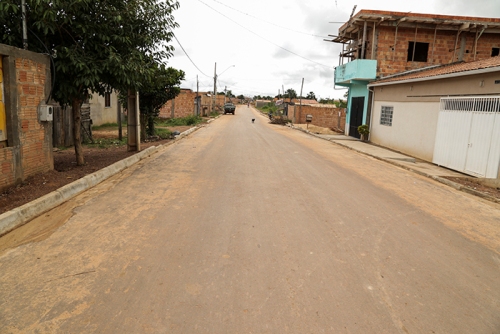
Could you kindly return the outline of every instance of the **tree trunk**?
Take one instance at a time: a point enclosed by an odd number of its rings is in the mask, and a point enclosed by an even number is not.
[[[147,137],[147,130],[146,126],[147,122],[147,115],[141,113],[140,116],[140,130],[141,128],[140,134],[141,140],[145,140]]]
[[[84,165],[84,159],[82,143],[81,136],[81,101],[78,99],[72,99],[73,125],[73,132],[75,152],[77,165]]]

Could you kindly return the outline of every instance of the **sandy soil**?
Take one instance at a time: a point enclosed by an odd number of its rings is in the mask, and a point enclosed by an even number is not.
[[[65,185],[134,154],[138,152],[127,152],[126,146],[113,146],[105,149],[101,148],[84,146],[85,166],[77,166],[73,147],[62,150],[55,149],[54,156],[54,170],[36,175],[28,178],[21,184],[9,188],[0,193],[0,214],[25,204],[51,192]],[[117,138],[117,131],[93,131],[93,137],[96,142],[102,138]],[[152,146],[156,146],[168,143],[171,139],[164,140],[151,140],[141,143],[142,149]],[[176,131],[183,132],[190,128],[190,126],[169,127],[170,131]],[[126,135],[126,129],[124,129],[124,135]]]

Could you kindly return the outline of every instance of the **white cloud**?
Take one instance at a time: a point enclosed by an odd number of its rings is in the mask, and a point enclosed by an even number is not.
[[[228,87],[235,95],[276,95],[283,84],[286,88],[293,88],[299,93],[302,78],[305,78],[304,89],[305,94],[312,91],[318,96],[339,98],[345,94],[343,90],[337,91],[333,90],[333,67],[338,65],[338,56],[342,48],[339,44],[324,42],[321,36],[336,35],[341,24],[332,22],[344,22],[348,20],[354,5],[358,5],[356,11],[367,9],[458,15],[470,15],[492,17],[500,17],[500,0],[476,0],[471,7],[470,1],[426,0],[415,2],[388,0],[350,0],[318,0],[305,2],[301,0],[185,0],[174,16],[181,27],[175,30],[176,35],[199,70],[191,62],[174,39],[172,43],[176,49],[174,56],[168,60],[169,65],[186,71],[186,79],[182,86],[186,88],[196,89],[196,76],[198,75],[201,90],[213,90],[214,63],[219,74],[225,71],[219,78],[219,84]],[[295,55],[282,49],[276,45],[292,51]],[[228,69],[233,64],[237,66]]]

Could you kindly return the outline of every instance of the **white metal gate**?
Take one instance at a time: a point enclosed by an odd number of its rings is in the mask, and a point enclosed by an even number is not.
[[[475,176],[490,178],[497,178],[500,164],[500,96],[492,97],[473,97],[445,98],[441,99],[433,158],[433,163]]]

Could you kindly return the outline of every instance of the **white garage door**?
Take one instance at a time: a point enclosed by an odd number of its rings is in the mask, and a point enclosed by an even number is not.
[[[433,159],[433,163],[475,176],[491,178],[497,178],[500,162],[500,96],[492,97],[476,97],[442,98],[439,115]]]

